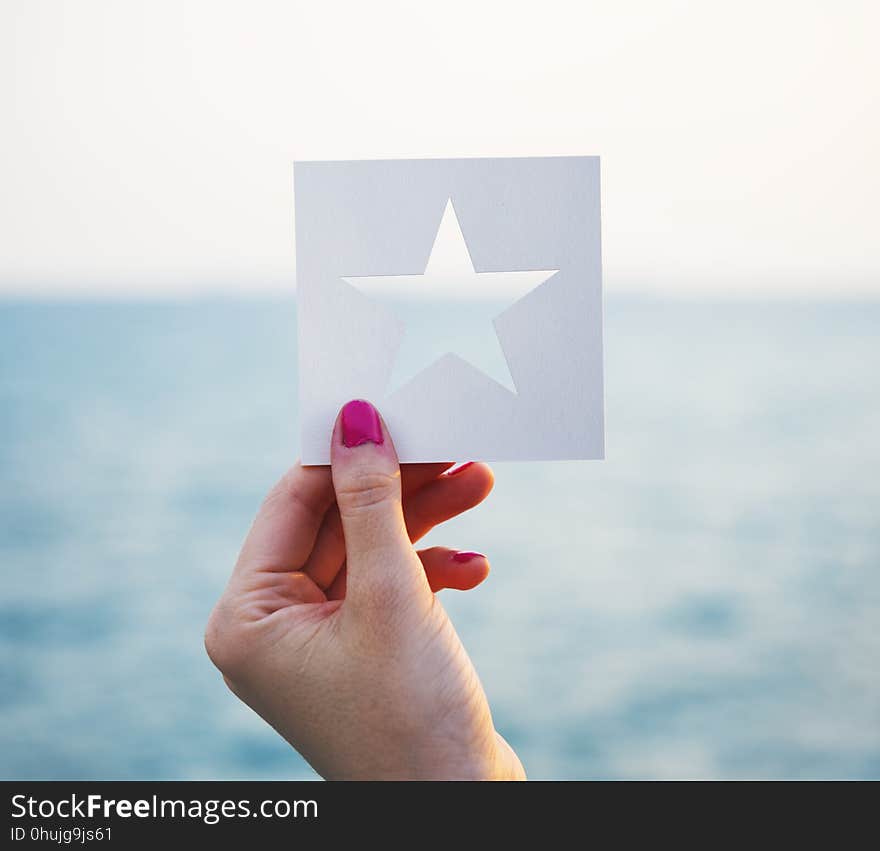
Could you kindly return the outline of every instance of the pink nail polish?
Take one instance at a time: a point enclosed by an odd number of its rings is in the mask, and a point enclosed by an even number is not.
[[[376,410],[369,402],[362,400],[354,400],[347,403],[342,410],[342,443],[349,448],[356,447],[366,443],[381,445],[384,441],[379,416]]]
[[[464,563],[472,560],[476,558],[485,558],[484,554],[472,551],[458,551],[453,553],[451,557],[453,561],[460,563]]]
[[[453,468],[452,470],[448,471],[446,475],[450,476],[454,476],[459,474],[474,464],[476,462],[469,461]]]

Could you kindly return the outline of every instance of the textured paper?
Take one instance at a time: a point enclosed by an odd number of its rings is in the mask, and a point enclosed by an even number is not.
[[[328,464],[331,429],[339,408],[353,397],[371,400],[383,413],[402,461],[595,459],[604,457],[604,413],[599,181],[599,160],[594,157],[296,162],[295,183],[301,445],[304,464]]]

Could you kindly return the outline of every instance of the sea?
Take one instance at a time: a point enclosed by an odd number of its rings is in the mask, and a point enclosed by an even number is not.
[[[493,566],[489,579],[476,590],[440,594],[485,685],[497,728],[517,750],[530,776],[538,778],[880,778],[880,301],[667,298],[610,294],[606,301],[607,457],[606,461],[496,464],[496,490],[482,506],[432,532],[427,542],[486,552]],[[0,778],[311,778],[308,764],[228,691],[203,650],[202,632],[262,496],[297,456],[296,308],[292,299],[218,297],[185,301],[0,301]],[[452,323],[467,304],[436,310],[437,323]]]

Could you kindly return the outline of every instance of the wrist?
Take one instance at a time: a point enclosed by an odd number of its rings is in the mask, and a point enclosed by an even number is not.
[[[519,781],[527,779],[525,771],[518,757],[505,740],[497,732],[493,731],[492,739],[486,748],[477,750],[458,759],[441,760],[436,758],[436,754],[421,766],[413,765],[413,779],[423,779],[445,781]]]

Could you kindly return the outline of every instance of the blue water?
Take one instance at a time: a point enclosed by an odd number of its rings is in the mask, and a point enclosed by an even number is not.
[[[431,540],[489,553],[494,572],[484,586],[467,594],[444,592],[444,600],[481,674],[499,726],[535,777],[879,777],[880,752],[880,304],[655,301],[611,296],[607,305],[607,462],[497,465],[497,490],[483,507],[435,532]],[[262,495],[296,455],[295,311],[292,302],[216,302],[169,304],[5,303],[0,314],[0,777],[41,778],[309,777],[309,766],[227,691],[202,651],[201,631]]]

